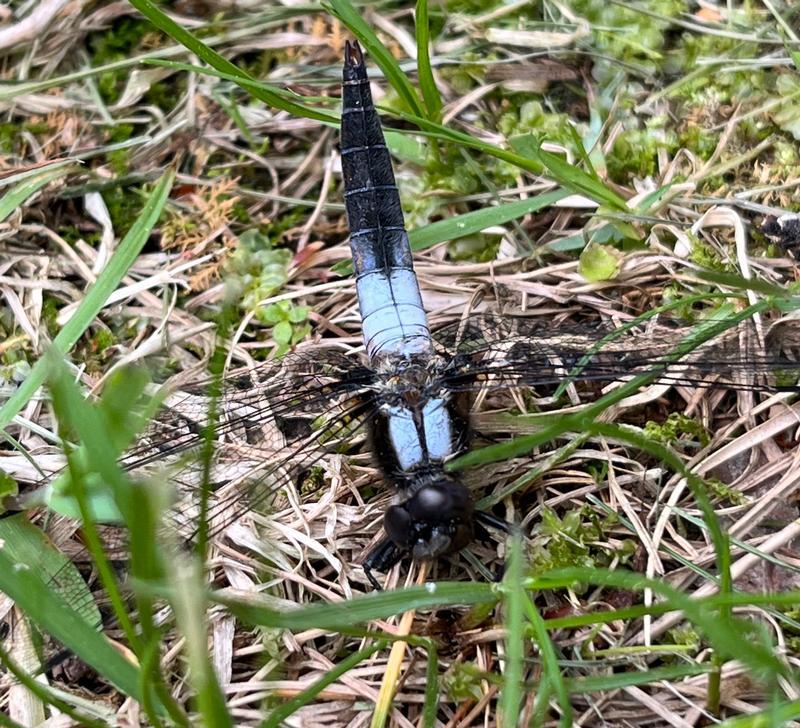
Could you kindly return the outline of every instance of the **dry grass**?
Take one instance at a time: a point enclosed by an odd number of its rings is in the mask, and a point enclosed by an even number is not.
[[[118,366],[142,361],[179,391],[202,376],[219,341],[214,324],[243,231],[261,229],[273,245],[293,251],[284,279],[249,287],[262,309],[284,301],[307,307],[313,331],[298,349],[333,346],[344,356],[358,356],[362,344],[353,281],[330,270],[350,257],[338,179],[336,133],[322,124],[270,109],[221,79],[137,62],[146,56],[188,62],[188,53],[159,34],[126,24],[137,15],[127,4],[43,3],[41,26],[4,45],[0,171],[10,176],[70,158],[80,165],[45,187],[0,223],[0,350],[5,378],[0,395],[10,394],[96,279],[156,178],[170,164],[179,172],[157,234],[71,354],[75,376],[87,392],[97,393]],[[718,125],[715,146],[704,158],[696,148],[659,149],[650,173],[606,184],[634,204],[655,188],[675,183],[644,215],[632,215],[626,231],[646,244],[620,254],[617,274],[608,280],[588,282],[568,242],[609,225],[589,200],[571,197],[545,211],[490,231],[500,242],[489,262],[457,261],[443,244],[417,254],[416,267],[432,326],[455,322],[466,309],[525,311],[556,326],[587,322],[623,323],[671,298],[711,290],[699,272],[708,260],[742,275],[786,287],[796,281],[796,262],[788,255],[763,256],[762,219],[796,207],[797,167],[782,165],[778,150],[797,142],[774,122],[764,100],[695,107],[696,117],[678,118],[680,105],[657,72],[643,81],[635,113],[643,123],[666,114],[668,131]],[[699,598],[714,593],[715,549],[685,478],[649,455],[603,435],[570,441],[567,434],[547,447],[470,472],[467,479],[486,496],[533,472],[537,476],[494,510],[527,534],[534,566],[626,567]],[[798,590],[797,407],[792,395],[653,386],[607,411],[606,419],[641,427],[677,411],[701,425],[710,438],[700,446],[675,445],[698,476],[721,481],[715,500],[718,517],[731,537],[731,571],[737,589],[756,594]],[[377,486],[376,471],[363,447],[358,454],[322,458],[321,489],[305,500],[292,494],[270,515],[250,513],[212,539],[209,567],[214,586],[254,600],[267,594],[278,606],[347,601],[367,587],[358,562],[376,539],[389,493]],[[518,100],[506,95],[530,78],[526,92],[548,93],[585,124],[599,90],[582,50],[592,54],[590,26],[569,8],[547,3],[549,15],[535,33],[546,33],[551,59],[527,58],[521,48],[544,41],[503,24],[518,6],[450,16],[433,50],[447,123],[484,141],[506,143],[494,123]],[[263,79],[306,95],[336,97],[344,28],[324,14],[295,14],[282,6],[249,8],[220,1],[174,3],[184,27],[209,29],[204,41]],[[320,629],[291,632],[244,625],[218,607],[209,611],[208,646],[234,724],[258,725],[271,706],[297,695],[367,641]],[[503,609],[456,608],[418,611],[406,618],[409,633],[431,638],[440,650],[438,726],[494,725],[508,648]],[[572,678],[645,672],[657,666],[713,664],[710,647],[679,612],[550,630],[563,674]],[[708,721],[708,674],[571,694],[574,724],[689,726]],[[359,726],[368,724],[391,656],[387,646],[325,688],[286,724],[308,726]],[[477,192],[413,188],[421,169],[406,161],[397,174],[418,222],[425,222],[427,200],[442,218],[555,188],[546,174],[479,175]],[[0,450],[0,468],[27,484],[62,466],[55,423],[43,393],[30,401],[7,430],[21,447]],[[46,677],[101,722],[137,725],[141,707],[89,672],[71,673],[66,664]],[[720,716],[744,715],[766,708],[773,697],[798,700],[796,680],[767,686],[746,666],[731,660],[722,665]],[[643,594],[626,588],[593,587],[538,592],[535,603],[546,620],[642,604]],[[474,427],[491,440],[531,429],[530,421],[510,421],[507,410],[536,411],[547,404],[529,392],[483,393],[477,400]],[[417,726],[426,686],[427,651],[417,644],[404,652],[390,716],[393,726]],[[507,548],[497,534],[465,554],[431,566],[428,579],[484,582],[503,569]],[[225,345],[229,366],[252,366],[276,349],[271,326],[243,307]],[[795,671],[798,623],[778,609],[744,606],[741,613],[760,627]],[[193,685],[185,681],[184,632],[171,626],[163,635],[162,670],[177,701],[188,708]],[[398,58],[414,48],[410,5],[366,16]],[[504,72],[471,82],[443,71],[482,45],[484,36]],[[2,596],[6,649],[21,662],[34,642],[21,612]],[[33,513],[55,544],[80,563],[86,552],[73,523]],[[22,725],[41,717],[42,706],[6,677],[1,706]],[[792,74],[775,32],[778,22],[767,9],[758,49],[776,75]],[[609,156],[619,136],[627,133],[623,115],[608,114],[597,129],[598,148]],[[714,35],[701,13],[717,13],[725,28],[726,5],[704,7],[684,19],[697,36]],[[544,668],[533,642],[526,645],[525,685],[537,685]],[[771,128],[761,142],[744,149],[740,125],[749,119]],[[406,564],[389,574],[387,589],[417,581],[419,566]],[[537,691],[526,692],[521,713],[527,721],[534,711]],[[598,392],[570,391],[568,412]],[[550,510],[562,519],[560,532],[540,526]],[[399,617],[369,625],[393,635]],[[90,568],[83,565],[101,606],[106,602]],[[130,47],[115,49],[109,38],[128,33]],[[123,633],[109,624],[108,638],[123,643]],[[464,150],[452,158],[462,172],[466,154]]]

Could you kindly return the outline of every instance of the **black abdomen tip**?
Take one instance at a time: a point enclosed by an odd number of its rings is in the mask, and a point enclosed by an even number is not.
[[[345,41],[345,47],[344,60],[346,66],[355,67],[364,65],[364,59],[362,50],[357,40],[356,40],[351,43],[350,41]]]

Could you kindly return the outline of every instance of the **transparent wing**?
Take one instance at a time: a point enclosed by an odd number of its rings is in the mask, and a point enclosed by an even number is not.
[[[337,448],[347,447],[356,430],[368,419],[372,410],[369,386],[373,375],[357,360],[330,349],[289,355],[280,361],[232,372],[225,380],[217,408],[217,421],[213,429],[213,454],[210,466],[209,532],[213,537],[252,508],[261,507],[274,493],[294,484],[301,473],[315,466],[325,454]],[[203,382],[169,398],[137,446],[125,455],[121,464],[135,476],[165,471],[179,494],[179,507],[174,510],[174,520],[182,533],[194,533],[199,515],[198,492],[203,483],[205,466],[200,454],[204,441],[204,431],[212,406],[208,382]]]
[[[249,510],[268,502],[273,494],[297,483],[303,472],[313,468],[328,451],[350,448],[361,426],[371,416],[373,375],[359,360],[332,349],[314,348],[251,368],[232,371],[226,377],[217,400],[215,423],[211,431],[212,455],[207,469],[202,455],[206,427],[212,407],[211,380],[199,381],[170,395],[133,446],[120,459],[120,463],[136,483],[147,479],[168,485],[176,504],[170,513],[170,528],[177,528],[182,537],[190,538],[197,532],[201,486],[207,481],[210,492],[208,516],[210,535],[216,535]],[[108,528],[107,545],[112,552],[120,546],[118,529]]]
[[[477,314],[438,330],[435,335],[441,353],[453,358],[454,363],[446,378],[446,387],[458,391],[485,388],[531,387],[562,384],[565,380],[611,382],[644,373],[656,374],[658,383],[703,387],[721,387],[754,391],[798,391],[798,373],[800,369],[800,321],[787,320],[772,326],[762,338],[751,319],[740,322],[735,320],[693,323],[671,320],[650,321],[640,326],[615,328],[599,324],[587,326],[556,326],[546,320],[484,314]]]

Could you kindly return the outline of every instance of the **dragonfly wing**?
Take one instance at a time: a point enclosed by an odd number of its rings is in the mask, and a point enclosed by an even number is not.
[[[152,423],[139,445],[126,455],[122,463],[134,476],[157,470],[168,474],[178,493],[180,506],[173,511],[181,532],[196,530],[199,505],[198,494],[206,478],[210,489],[209,533],[218,534],[249,510],[264,505],[273,494],[294,483],[300,472],[314,466],[329,450],[341,445],[345,433],[350,435],[369,415],[371,373],[357,360],[333,350],[316,349],[252,368],[235,371],[226,377],[217,406],[217,418],[210,434],[214,448],[208,472],[202,455],[209,415],[213,410],[209,382],[200,383],[189,390],[172,395]]]
[[[788,322],[772,330],[763,345],[752,321],[722,321],[695,323],[676,321],[651,321],[635,326],[612,327],[602,324],[559,326],[543,319],[477,314],[436,331],[436,340],[441,352],[454,357],[455,364],[448,375],[447,386],[454,389],[526,387],[557,385],[566,380],[612,382],[647,373],[657,375],[657,381],[664,384],[709,387],[715,386],[758,391],[796,388],[798,364],[798,322]],[[779,376],[789,374],[788,383],[782,384]]]

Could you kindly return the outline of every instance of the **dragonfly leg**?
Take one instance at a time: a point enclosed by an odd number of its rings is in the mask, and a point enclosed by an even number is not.
[[[513,529],[513,525],[485,511],[476,511],[474,515],[475,521],[481,525],[501,531],[507,534],[511,533]]]
[[[375,570],[382,572],[386,572],[402,558],[404,551],[388,538],[384,537],[377,545],[370,550],[362,563],[362,567],[368,580],[375,590],[380,591],[383,589],[371,571]]]

